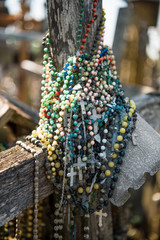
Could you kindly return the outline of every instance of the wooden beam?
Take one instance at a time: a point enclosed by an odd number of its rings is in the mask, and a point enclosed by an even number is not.
[[[34,191],[33,187],[34,171],[34,159],[32,153],[29,153],[25,150],[18,146],[16,146],[6,151],[0,153],[0,226],[7,222],[16,216],[17,216],[25,209],[33,204],[33,195]],[[45,175],[45,168],[44,164],[45,160],[45,155],[40,148],[34,147],[38,153],[39,165],[40,172],[39,179],[39,200],[43,199],[48,196],[53,192],[53,184],[49,181],[47,179]],[[27,143],[32,147],[31,143]]]

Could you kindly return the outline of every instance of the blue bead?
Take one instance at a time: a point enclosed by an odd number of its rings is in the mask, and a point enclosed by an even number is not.
[[[78,67],[75,65],[73,65],[73,68],[76,69]]]

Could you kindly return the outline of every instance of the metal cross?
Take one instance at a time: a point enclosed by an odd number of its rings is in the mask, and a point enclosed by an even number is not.
[[[92,116],[91,114],[90,119],[91,119],[98,121],[96,120],[102,117],[102,115],[101,114],[97,114],[97,113],[96,109],[93,109],[92,112]]]
[[[92,111],[92,115],[90,116],[90,120],[91,119],[95,120],[94,127],[94,133],[97,134],[98,130],[98,124],[97,119],[99,119],[103,116],[101,114],[97,114],[96,109],[93,109]]]
[[[73,166],[74,167],[78,169],[79,173],[79,180],[82,180],[83,179],[82,168],[86,166],[86,163],[82,161],[80,156],[78,156],[78,160],[77,163],[74,163]]]
[[[70,173],[67,173],[67,177],[70,177],[70,185],[72,188],[74,180],[74,176],[78,175],[76,174],[78,173],[74,171],[74,167],[72,166],[70,169]]]
[[[91,155],[90,155],[88,160],[87,163],[89,163],[93,166],[92,167],[91,173],[95,173],[95,165],[98,161],[99,162],[95,157],[95,155],[93,151],[93,148],[92,151]]]
[[[63,126],[66,127],[67,127],[68,121],[69,118],[71,121],[72,114],[72,110],[69,114],[68,111],[69,110],[65,109],[64,114],[64,121]]]
[[[133,132],[132,135],[132,142],[135,147],[137,145],[136,138],[137,137],[139,136],[137,134]]]
[[[101,227],[103,226],[103,217],[107,217],[109,215],[107,213],[103,213],[103,212],[102,208],[99,212],[95,212],[96,215],[99,216],[99,221],[98,226]]]
[[[86,113],[85,105],[87,105],[87,102],[86,102],[82,100],[80,102],[82,114],[83,115],[87,114]]]

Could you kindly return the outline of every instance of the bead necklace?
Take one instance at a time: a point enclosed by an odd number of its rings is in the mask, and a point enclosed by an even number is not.
[[[58,73],[53,65],[53,54],[48,33],[43,40],[44,52],[43,60],[44,70],[42,84],[42,98],[41,102],[39,127],[32,132],[32,138],[40,140],[41,144],[47,148],[46,171],[46,176],[55,185],[58,200],[56,214],[61,216],[63,209],[66,205],[73,211],[81,208],[87,218],[93,212],[101,211],[101,216],[103,216],[102,208],[105,210],[113,193],[128,142],[130,139],[135,126],[137,116],[135,103],[124,96],[121,84],[117,75],[115,59],[113,52],[110,47],[103,45],[105,15],[104,11],[99,25],[91,54],[88,55],[85,51],[85,46],[90,28],[97,18],[96,9],[98,0],[93,0],[92,19],[87,25],[85,33],[85,38],[82,38],[80,48],[75,56],[69,57],[61,72]],[[55,226],[55,239],[62,238],[57,231],[62,230]],[[89,235],[87,225],[84,228],[85,233],[83,238],[88,239]],[[81,35],[78,35],[78,44],[80,44]],[[83,1],[81,1],[82,8],[80,14],[82,14],[83,5]]]

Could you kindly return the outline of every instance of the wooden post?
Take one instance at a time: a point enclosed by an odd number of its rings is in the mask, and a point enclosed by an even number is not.
[[[49,29],[52,47],[54,56],[53,60],[56,67],[59,72],[69,56],[74,56],[77,51],[77,37],[76,39],[79,20],[80,0],[68,0],[64,1],[54,0],[47,0],[47,7],[48,15]],[[108,217],[104,219],[104,223],[102,228],[98,227],[98,216],[92,215],[90,219],[90,233],[91,239],[103,239],[112,240],[112,229],[111,224],[112,220],[111,213],[111,208],[109,205],[108,210]],[[95,38],[97,28],[99,24],[102,14],[102,0],[98,0],[97,13],[98,17],[95,22],[89,35],[87,46],[86,48],[88,53],[90,53],[92,48],[93,43]],[[92,14],[91,9],[93,2],[90,0],[84,2],[84,14],[82,17],[82,37],[86,28],[86,24],[90,21]],[[83,226],[84,218],[79,216],[77,220],[78,224],[77,228],[80,228],[80,226]],[[77,239],[83,239],[82,231],[78,230]],[[66,233],[64,239],[68,239]]]

